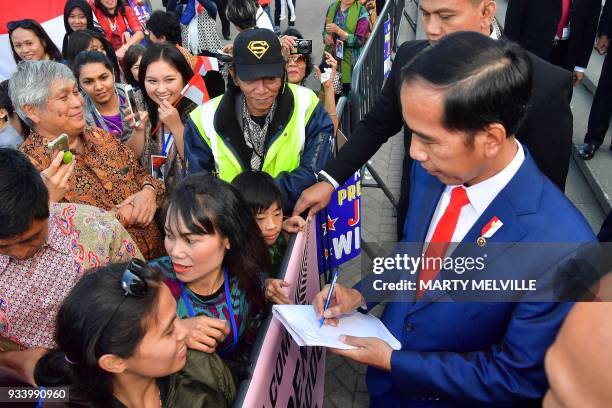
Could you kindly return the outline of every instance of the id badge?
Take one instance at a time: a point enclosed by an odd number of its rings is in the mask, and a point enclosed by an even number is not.
[[[151,155],[151,173],[154,178],[164,181],[165,177],[165,171],[166,173],[165,165],[167,156],[159,155]]]
[[[343,41],[339,40],[336,43],[336,57],[340,60],[344,59],[343,58],[343,51],[344,45]]]

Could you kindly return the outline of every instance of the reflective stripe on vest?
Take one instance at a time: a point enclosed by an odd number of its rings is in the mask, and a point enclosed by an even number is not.
[[[299,165],[305,142],[305,127],[318,103],[318,99],[312,90],[296,85],[288,84],[294,98],[294,110],[288,123],[265,153],[262,170],[276,178],[280,173],[294,171]],[[239,160],[225,141],[216,131],[214,127],[214,117],[222,97],[222,95],[206,103],[200,108],[193,111],[190,115],[200,134],[212,151],[215,163],[215,168],[220,178],[229,182],[244,170]]]

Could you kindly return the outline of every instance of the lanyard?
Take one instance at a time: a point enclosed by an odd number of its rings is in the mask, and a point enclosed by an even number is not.
[[[160,154],[163,156],[167,156],[169,148],[170,148],[173,142],[173,136],[172,132],[169,132],[167,136],[164,133],[162,128],[162,148]]]
[[[224,268],[224,287],[226,302],[227,307],[230,315],[230,319],[232,328],[233,337],[233,341],[232,345],[230,349],[224,352],[219,352],[220,355],[227,354],[234,350],[238,343],[238,332],[230,295],[228,274],[226,268]],[[180,282],[180,284],[182,291],[182,297],[186,306],[188,313],[191,318],[197,316],[193,309],[192,304],[188,297],[186,289],[184,283]]]

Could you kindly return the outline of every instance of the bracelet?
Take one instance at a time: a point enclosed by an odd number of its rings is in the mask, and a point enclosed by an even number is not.
[[[143,186],[143,189],[147,187],[148,187],[153,190],[154,193],[157,194],[157,190],[156,189],[153,185],[149,183],[145,183]]]
[[[334,113],[328,113],[329,116],[337,116],[337,112],[332,112]]]

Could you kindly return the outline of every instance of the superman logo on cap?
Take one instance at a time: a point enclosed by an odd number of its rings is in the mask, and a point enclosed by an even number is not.
[[[257,59],[261,59],[266,52],[268,51],[269,47],[269,45],[267,41],[260,40],[256,41],[250,41],[247,48]]]

